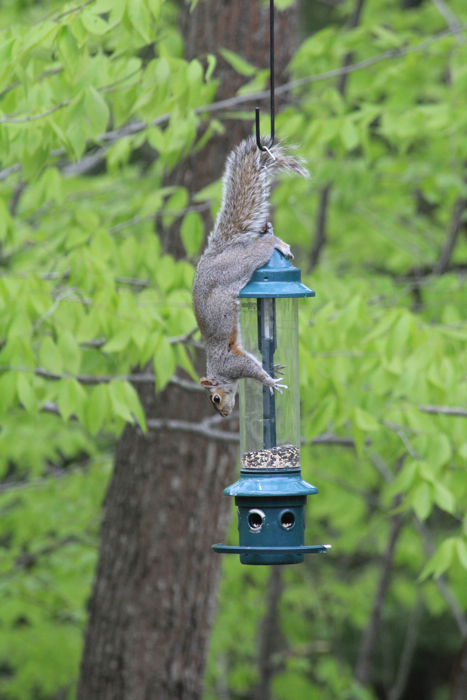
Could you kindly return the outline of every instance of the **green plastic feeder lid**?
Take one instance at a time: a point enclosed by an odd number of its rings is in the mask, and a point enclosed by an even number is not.
[[[238,497],[269,497],[302,496],[312,495],[318,493],[318,488],[310,484],[303,480],[299,471],[291,474],[271,475],[249,475],[242,474],[240,480],[225,489],[223,494]]]
[[[316,293],[301,282],[301,270],[293,266],[291,262],[277,250],[275,250],[267,264],[255,271],[247,285],[240,291],[239,298],[283,298],[314,297]]]

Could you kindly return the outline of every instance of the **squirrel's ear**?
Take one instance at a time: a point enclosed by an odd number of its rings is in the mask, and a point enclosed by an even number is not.
[[[218,382],[211,380],[207,378],[204,377],[200,379],[200,383],[203,387],[208,388],[214,387],[218,386]]]

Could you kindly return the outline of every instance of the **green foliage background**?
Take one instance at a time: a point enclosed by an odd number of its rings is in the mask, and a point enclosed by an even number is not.
[[[280,605],[281,651],[275,660],[274,698],[384,698],[394,682],[411,612],[420,605],[420,625],[412,678],[429,677],[426,699],[447,699],[449,670],[462,638],[439,583],[448,587],[460,611],[467,611],[467,456],[466,417],[425,411],[428,406],[467,408],[466,294],[467,238],[464,223],[446,275],[435,273],[456,207],[466,198],[467,56],[466,34],[451,32],[432,1],[404,10],[397,0],[367,0],[360,27],[349,32],[344,25],[352,4],[344,1],[300,47],[290,66],[296,80],[338,69],[349,51],[354,63],[376,58],[350,75],[345,99],[332,75],[292,89],[293,99],[278,117],[278,133],[298,145],[312,172],[312,184],[285,178],[274,192],[275,231],[292,245],[304,272],[308,269],[320,189],[330,183],[329,236],[320,264],[305,281],[317,290],[317,298],[301,307],[301,385],[304,476],[320,487],[320,495],[310,499],[307,536],[311,543],[332,542],[332,554],[284,571],[285,586]],[[113,447],[127,420],[146,430],[145,417],[128,375],[132,368],[152,363],[159,391],[181,365],[196,381],[188,346],[177,339],[194,329],[190,284],[205,232],[199,212],[204,206],[219,207],[219,183],[190,200],[186,189],[162,187],[164,173],[222,128],[222,114],[199,109],[215,101],[216,83],[212,76],[216,60],[228,60],[245,77],[244,96],[265,84],[265,71],[226,53],[186,62],[176,25],[177,7],[166,0],[91,0],[83,4],[5,0],[0,10],[0,537],[0,696],[10,700],[73,698],[96,554],[100,507],[111,467]],[[244,568],[227,557],[206,681],[206,700],[252,697],[257,679],[258,643],[269,571]],[[370,686],[364,690],[353,680],[359,645],[368,622],[393,514],[403,517]],[[163,254],[153,226],[156,217],[162,227],[179,217],[187,260],[177,262]],[[322,433],[350,439],[354,447],[310,445]],[[449,7],[465,30],[467,10],[462,0],[453,0]],[[201,121],[209,124],[205,138],[197,135]]]

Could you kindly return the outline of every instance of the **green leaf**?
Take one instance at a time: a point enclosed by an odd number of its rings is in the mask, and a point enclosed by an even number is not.
[[[36,395],[31,385],[30,377],[24,372],[18,372],[17,377],[16,386],[18,397],[20,401],[28,412],[35,412],[37,408],[37,400]]]
[[[199,213],[195,212],[189,212],[183,219],[180,231],[181,238],[187,254],[189,256],[196,255],[199,251],[203,242],[204,236],[204,228],[202,219]]]
[[[127,404],[131,412],[135,417],[143,431],[147,433],[146,418],[143,409],[140,402],[139,397],[133,385],[129,382],[124,382],[123,385]]]
[[[151,17],[143,1],[144,0],[130,0],[127,6],[127,11],[132,24],[147,44],[151,42],[152,38],[150,33],[151,27]]]
[[[42,341],[39,352],[39,359],[41,367],[53,373],[60,374],[63,369],[63,365],[61,353],[59,349],[50,336],[45,336]]]
[[[87,88],[85,92],[85,107],[87,119],[90,125],[91,135],[96,136],[105,132],[106,130],[110,115],[108,106],[102,95],[97,92],[94,88]]]
[[[125,382],[119,381],[112,381],[107,386],[110,398],[111,406],[114,414],[120,417],[125,421],[130,423],[134,422],[130,409],[127,392],[125,388]]]
[[[41,145],[34,150],[32,149],[26,149],[23,154],[22,161],[22,176],[29,181],[31,181],[36,178],[46,164],[49,156],[49,151]]]
[[[451,492],[444,486],[441,483],[437,482],[434,485],[434,495],[435,503],[443,510],[449,513],[454,513],[455,509],[455,500]]]
[[[456,547],[459,560],[463,567],[467,570],[467,543],[462,539],[458,538],[456,542]]]
[[[81,422],[85,424],[85,419],[84,408],[86,396],[85,391],[75,379],[70,378],[60,380],[57,401],[62,417],[66,421],[74,414],[78,417]]]
[[[74,77],[77,71],[80,55],[79,47],[70,27],[65,26],[61,28],[57,38],[57,44],[60,56],[65,69],[70,75]]]
[[[85,104],[85,94],[82,90],[75,98],[69,108],[68,113],[68,126],[66,132],[66,136],[69,140],[73,149],[76,158],[79,159],[84,152],[86,145],[86,141],[88,134],[88,130],[86,126],[86,120],[87,118]]]
[[[321,401],[316,409],[305,421],[307,439],[310,439],[316,435],[328,430],[329,424],[335,417],[337,406],[337,402],[336,398],[333,394],[329,394],[323,401]]]
[[[449,438],[443,432],[438,434],[431,435],[428,437],[427,452],[427,457],[432,464],[437,468],[438,468],[448,463],[452,457],[452,450]]]
[[[352,150],[358,146],[359,140],[358,133],[352,121],[347,118],[344,122],[343,126],[340,132],[341,139],[344,145],[347,150]]]
[[[432,507],[432,496],[429,484],[424,483],[418,487],[413,494],[411,499],[414,510],[418,518],[423,521],[427,518],[431,511]]]
[[[60,332],[58,340],[58,348],[63,364],[64,370],[72,374],[76,374],[79,372],[81,364],[81,351],[74,336],[67,329]]]
[[[0,408],[2,412],[8,410],[15,402],[17,395],[17,372],[4,372],[0,378]]]
[[[92,388],[85,407],[85,424],[87,428],[92,435],[96,435],[105,421],[107,420],[110,407],[110,400],[107,388],[103,383]]]
[[[219,52],[234,70],[240,74],[248,77],[252,76],[256,73],[257,69],[243,58],[235,53],[229,50],[224,48],[220,48]]]
[[[175,371],[175,360],[173,350],[166,337],[162,336],[160,339],[156,348],[153,361],[156,378],[156,390],[161,391],[167,384]]]
[[[12,227],[13,221],[8,209],[6,202],[0,197],[0,241],[5,239],[9,231]]]
[[[356,406],[354,413],[354,419],[357,426],[363,431],[375,431],[380,429],[380,425],[371,414]]]
[[[178,344],[172,346],[175,356],[176,364],[182,368],[190,375],[193,380],[197,383],[199,382],[199,377],[196,372],[194,368],[186,348],[180,343],[176,343]]]
[[[388,495],[392,496],[399,493],[403,493],[407,491],[411,485],[419,467],[419,462],[414,460],[406,462],[400,472],[396,476],[394,480],[390,485],[388,489]]]
[[[133,331],[132,326],[128,324],[120,328],[116,334],[103,346],[103,351],[110,353],[119,352],[125,349],[128,345],[131,340]]]
[[[156,21],[159,21],[164,0],[148,0],[148,6]]]
[[[110,28],[108,24],[98,15],[94,13],[91,9],[85,9],[81,14],[81,21],[86,30],[95,35],[102,35],[106,33]],[[135,0],[131,0],[132,4]]]
[[[432,572],[436,578],[439,578],[451,565],[454,553],[454,549],[457,542],[456,538],[447,538],[441,545],[435,554],[425,567],[421,575],[421,580],[426,579]]]
[[[211,54],[207,54],[206,58],[208,66],[206,70],[205,79],[208,83],[211,79],[216,66],[217,60],[215,55]]]
[[[246,84],[241,86],[237,91],[237,95],[241,96],[258,92],[263,91],[266,87],[269,75],[269,71],[266,69],[258,72],[253,79]]]

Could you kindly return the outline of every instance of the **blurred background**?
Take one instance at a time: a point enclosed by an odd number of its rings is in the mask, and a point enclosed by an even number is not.
[[[301,566],[245,567],[234,557],[217,557],[210,544],[238,541],[232,503],[221,494],[238,470],[238,419],[218,422],[198,384],[205,362],[191,307],[193,272],[220,204],[222,170],[230,149],[252,131],[255,105],[262,105],[262,130],[268,129],[269,7],[258,0],[89,0],[85,2],[2,0],[0,14],[0,696],[4,700],[297,700],[465,700],[467,696],[467,185],[467,4],[462,0],[276,0],[277,132],[308,161],[310,182],[284,175],[272,194],[275,233],[291,245],[303,279],[318,295],[300,305],[300,383],[302,410],[302,474],[321,491],[308,502],[306,543],[332,543],[327,557],[309,557]]]

